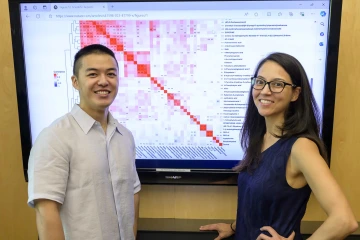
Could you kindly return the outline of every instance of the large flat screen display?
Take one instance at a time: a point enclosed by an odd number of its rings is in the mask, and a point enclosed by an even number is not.
[[[9,1],[13,33],[14,53],[22,139],[24,169],[26,174],[28,156],[31,146],[41,131],[56,119],[69,112],[79,101],[78,92],[72,87],[71,80],[74,56],[78,50],[89,44],[100,43],[113,50],[119,63],[119,93],[110,108],[112,115],[133,133],[136,144],[137,169],[143,182],[220,183],[219,174],[233,174],[231,169],[243,158],[243,151],[240,146],[240,132],[246,109],[251,77],[258,62],[272,52],[283,52],[295,56],[304,66],[317,103],[323,114],[330,116],[330,133],[332,129],[334,90],[325,91],[327,84],[335,86],[335,76],[330,77],[329,68],[336,68],[338,40],[336,36],[332,46],[330,40],[330,23],[334,25],[334,32],[338,31],[340,18],[330,21],[332,10],[330,0],[294,1],[174,1],[60,2]],[[334,55],[335,60],[329,59],[329,50]],[[326,100],[331,108],[326,109]],[[195,172],[197,176],[190,177]]]

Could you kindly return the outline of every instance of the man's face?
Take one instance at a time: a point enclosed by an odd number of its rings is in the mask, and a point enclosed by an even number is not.
[[[117,95],[119,79],[118,76],[118,67],[114,58],[107,54],[95,53],[84,56],[79,61],[79,68],[77,76],[72,76],[72,81],[73,87],[79,91],[80,97],[80,106],[85,112],[90,113],[96,111],[103,111],[111,105]]]

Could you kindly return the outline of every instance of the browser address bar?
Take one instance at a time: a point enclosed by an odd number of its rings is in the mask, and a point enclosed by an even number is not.
[[[155,19],[159,20],[166,19],[164,20],[173,19],[208,19],[210,15],[213,20],[214,18],[221,19],[241,19],[245,20],[256,19],[270,19],[274,20],[279,19],[293,19],[314,18],[315,16],[312,12],[295,10],[290,9],[286,11],[274,10],[276,11],[249,11],[245,10],[239,11],[218,11],[214,12],[208,11],[187,11],[186,14],[182,11],[172,11],[166,12],[162,11],[138,12],[133,11],[113,12],[68,12],[56,13],[52,12],[48,13],[26,13],[21,16],[26,20],[41,20],[45,19],[50,20],[98,20],[122,20],[141,19],[148,20]]]

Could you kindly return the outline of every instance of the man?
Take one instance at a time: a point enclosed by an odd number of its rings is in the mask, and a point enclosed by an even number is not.
[[[31,151],[28,172],[29,180],[28,191],[29,195],[28,204],[36,209],[36,221],[40,240],[79,240],[134,240],[136,235],[139,201],[140,182],[135,167],[135,146],[133,137],[130,131],[117,122],[109,112],[109,107],[117,95],[119,82],[118,73],[118,64],[112,51],[105,46],[94,44],[81,49],[75,56],[72,83],[73,87],[79,91],[80,99],[80,104],[74,106],[71,112],[58,119],[40,133]]]

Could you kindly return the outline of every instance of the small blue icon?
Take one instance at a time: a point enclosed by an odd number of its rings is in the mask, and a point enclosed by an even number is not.
[[[321,11],[320,14],[323,18],[324,17],[326,16],[326,12],[325,11]]]
[[[323,42],[320,42],[319,45],[322,46],[324,45]]]
[[[324,36],[324,33],[322,32],[321,31],[320,36]]]

